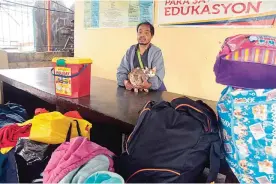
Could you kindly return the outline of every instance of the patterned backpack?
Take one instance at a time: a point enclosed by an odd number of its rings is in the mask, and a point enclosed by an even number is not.
[[[221,131],[223,135],[224,148],[227,162],[240,183],[276,183],[276,125],[275,127],[276,119],[276,89],[239,89],[228,86],[222,93],[222,95],[217,105],[217,109],[220,119]]]
[[[214,71],[216,76],[216,82],[221,84],[226,85],[243,88],[251,88],[255,89],[262,88],[276,88],[276,77],[275,73],[276,69],[276,38],[271,36],[261,35],[246,35],[240,34],[227,38],[224,43],[220,52],[217,57],[216,63],[214,67]]]

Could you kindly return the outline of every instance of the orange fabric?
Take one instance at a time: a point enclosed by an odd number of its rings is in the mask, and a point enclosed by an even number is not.
[[[70,111],[64,114],[64,116],[65,116],[78,119],[83,119],[79,113],[78,111]]]
[[[43,113],[48,113],[48,111],[44,108],[39,108],[35,109],[35,115],[37,115]]]
[[[78,111],[71,111],[67,112],[63,115],[65,116],[78,119],[83,119],[79,113]],[[42,113],[46,113],[50,112],[48,111],[44,108],[38,108],[36,109],[35,110],[35,115],[41,114]]]

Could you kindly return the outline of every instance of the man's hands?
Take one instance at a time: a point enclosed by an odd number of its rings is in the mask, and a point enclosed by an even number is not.
[[[130,82],[129,80],[125,80],[124,83],[126,89],[128,90],[132,90],[133,88],[140,89],[149,89],[150,88],[152,84],[150,83],[146,80],[143,81],[142,85],[137,86],[133,86]]]
[[[129,80],[124,80],[124,84],[126,89],[128,90],[132,90],[134,88],[132,84],[131,84]]]
[[[143,81],[143,84],[139,86],[139,89],[149,89],[151,87],[151,83],[150,83],[147,81]]]

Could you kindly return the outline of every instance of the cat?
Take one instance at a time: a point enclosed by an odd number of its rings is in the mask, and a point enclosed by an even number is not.
[[[234,132],[237,136],[238,134],[239,139],[240,139],[248,135],[247,127],[241,123],[238,123],[238,126],[234,126]]]
[[[258,161],[259,168],[259,172],[263,172],[267,174],[271,174],[275,173],[273,171],[273,162],[268,160],[263,160],[265,161],[260,162],[262,161]]]
[[[245,171],[249,170],[248,169],[247,164],[248,164],[246,160],[243,160],[239,161],[239,164],[241,168]]]
[[[139,90],[138,90],[137,86],[138,86],[142,85],[144,80],[146,81],[150,78],[155,76],[156,74],[156,67],[155,67],[152,69],[150,69],[146,67],[145,69],[142,69],[138,67],[136,68],[134,68],[128,75],[129,80],[132,85],[133,85],[134,89],[134,90],[137,94]],[[149,92],[149,90],[147,89],[140,89],[140,91],[144,90],[145,92]]]
[[[243,179],[245,182],[246,183],[253,183],[254,181],[254,179],[249,175],[244,174],[243,176],[242,174]]]
[[[244,118],[243,117],[241,108],[236,108],[234,111],[234,117],[236,117],[238,119]]]
[[[272,157],[276,157],[276,139],[273,139],[271,145],[272,146],[267,146],[265,147],[265,151],[267,155],[271,155]]]
[[[258,106],[254,106],[252,109],[252,112],[254,116],[254,119],[259,119],[263,121],[267,119],[267,106],[265,105],[256,105]]]
[[[249,150],[247,145],[244,140],[240,139],[236,140],[236,145],[239,151],[240,155],[240,156],[244,158],[249,156]]]

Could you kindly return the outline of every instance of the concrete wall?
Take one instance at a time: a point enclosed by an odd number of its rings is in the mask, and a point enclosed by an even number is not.
[[[70,54],[67,52],[36,52],[32,53],[8,53],[8,64],[10,69],[19,68],[28,68],[47,67],[52,66],[52,64],[51,62],[53,57],[69,57]]]

